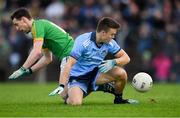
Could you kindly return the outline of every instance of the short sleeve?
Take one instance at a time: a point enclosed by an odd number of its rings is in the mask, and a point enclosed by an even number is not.
[[[115,40],[111,40],[109,43],[109,50],[108,51],[112,54],[114,55],[121,50],[121,48],[117,43]]]
[[[44,38],[45,33],[44,30],[44,25],[40,22],[33,22],[32,31],[32,33],[34,41],[39,40],[43,40]]]
[[[83,43],[81,39],[81,37],[77,37],[75,40],[75,42],[72,50],[70,54],[70,56],[71,56],[77,60],[82,54],[85,49],[83,45]]]

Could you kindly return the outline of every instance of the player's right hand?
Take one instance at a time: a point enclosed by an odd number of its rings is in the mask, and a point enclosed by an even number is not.
[[[50,93],[49,96],[53,96],[57,94],[61,94],[64,89],[64,85],[60,84],[57,88]]]
[[[31,69],[27,69],[23,67],[21,67],[21,68],[14,72],[13,71],[13,75],[12,73],[8,78],[11,79],[15,79],[28,75],[32,74],[32,70]]]
[[[112,69],[116,64],[116,63],[115,59],[111,59],[113,60],[107,60],[103,61],[101,65],[98,66],[99,70],[101,73],[105,73]]]

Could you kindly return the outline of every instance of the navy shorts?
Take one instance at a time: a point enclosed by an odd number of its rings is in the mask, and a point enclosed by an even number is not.
[[[96,80],[98,77],[99,76],[98,67],[97,67],[95,68],[91,71],[85,74],[86,75],[77,76],[79,77],[71,76],[70,76],[68,84],[68,88],[70,88],[76,86],[80,88],[83,92],[85,97],[87,95],[92,91],[93,91],[97,90],[98,86],[96,84]]]

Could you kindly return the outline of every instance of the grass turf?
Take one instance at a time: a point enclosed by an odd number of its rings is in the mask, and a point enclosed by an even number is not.
[[[44,84],[28,83],[1,83],[0,86],[0,117],[5,116],[11,117],[15,116],[22,117],[34,117],[32,116],[43,117],[43,116],[50,117],[58,116],[65,117],[86,117],[84,116],[93,117],[121,117],[119,116],[138,117],[140,116],[143,117],[149,116],[154,117],[176,117],[180,116],[180,96],[179,92],[180,88],[180,85],[176,84],[155,84],[151,90],[146,93],[139,93],[134,90],[129,83],[126,87],[124,94],[124,98],[130,98],[137,99],[141,102],[136,105],[132,105],[128,104],[124,105],[114,105],[113,102],[114,97],[110,94],[101,92],[95,92],[91,94],[86,98],[85,98],[82,106],[75,106],[65,105],[59,96],[49,97],[48,94],[55,88],[57,84],[53,83]]]

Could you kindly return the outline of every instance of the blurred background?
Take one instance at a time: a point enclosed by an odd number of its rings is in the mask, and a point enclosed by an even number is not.
[[[30,39],[22,33],[16,31],[11,22],[10,15],[16,8],[23,7],[29,8],[32,14],[35,19],[40,19],[42,18],[50,20],[64,29],[72,36],[75,38],[79,35],[83,33],[95,30],[98,21],[101,17],[106,16],[114,18],[121,24],[122,28],[117,35],[116,40],[121,47],[128,53],[132,61],[125,67],[129,76],[129,81],[138,71],[143,71],[148,73],[152,76],[154,81],[158,82],[167,83],[167,82],[180,83],[180,12],[180,0],[0,0],[0,82],[10,82],[7,77],[24,63],[29,53],[32,46],[32,40]],[[58,82],[60,67],[60,63],[54,57],[54,61],[50,65],[29,77],[16,81],[33,81],[43,83],[54,81]],[[107,58],[112,58],[109,54]]]

